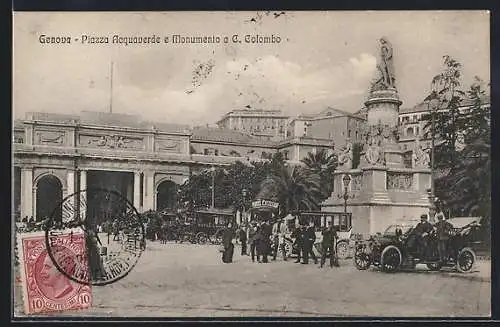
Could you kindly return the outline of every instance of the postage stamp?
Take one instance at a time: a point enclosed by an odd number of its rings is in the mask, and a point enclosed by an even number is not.
[[[56,268],[48,252],[46,245],[46,240],[43,233],[18,233],[18,242],[21,286],[23,295],[24,309],[25,314],[34,314],[90,308],[92,300],[91,286],[78,283],[71,280]],[[55,255],[70,270],[83,272],[87,270],[86,265],[84,235],[80,233],[70,233],[57,236],[56,246],[58,250]]]
[[[57,270],[74,282],[101,286],[116,282],[128,275],[137,263],[144,249],[145,244],[144,227],[136,208],[118,192],[97,188],[88,188],[66,197],[53,212],[52,216],[46,222],[46,230],[45,237],[48,254]],[[67,248],[61,247],[60,243],[69,240],[61,235],[69,235],[81,235],[82,248],[84,253],[75,253],[78,255],[69,260]],[[91,211],[87,209],[89,200],[94,205]],[[76,265],[67,264],[75,259]]]

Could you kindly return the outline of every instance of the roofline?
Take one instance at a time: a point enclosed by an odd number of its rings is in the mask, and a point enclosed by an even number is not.
[[[258,143],[254,144],[245,142],[223,141],[219,140],[199,139],[194,136],[192,136],[190,140],[190,143],[203,143],[229,145],[245,146],[252,147],[272,148],[276,148],[276,144],[270,144]]]
[[[399,114],[409,114],[423,112],[429,111],[429,109],[425,109],[412,111],[401,112],[401,108]],[[481,107],[491,106],[491,98],[489,97],[487,98],[490,100],[486,101],[481,101]],[[424,107],[425,102],[421,102],[410,108],[403,108],[403,110],[411,110],[416,107],[420,106]],[[473,105],[471,104],[467,105],[462,105],[458,107],[458,109],[462,109],[465,108],[470,107]],[[444,108],[441,108],[440,111],[445,111],[448,109]]]

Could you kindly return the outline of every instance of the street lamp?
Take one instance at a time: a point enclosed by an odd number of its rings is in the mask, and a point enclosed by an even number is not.
[[[431,206],[430,210],[431,220],[433,220],[435,212],[435,170],[434,172],[435,160],[435,114],[439,104],[439,100],[434,92],[432,96],[427,103],[428,109],[430,113],[431,117],[431,156],[430,160],[431,170],[431,185],[429,197],[431,200]]]
[[[244,187],[244,189],[242,189],[243,208],[242,214],[243,214],[244,219],[245,223],[247,223],[246,208],[246,201],[247,191]]]
[[[344,192],[342,195],[338,195],[339,198],[344,200],[344,212],[347,213],[347,201],[349,198],[353,198],[349,195],[348,190],[348,188],[351,181],[351,178],[349,174],[344,174],[342,178],[343,188],[344,186]]]
[[[214,208],[215,206],[215,186],[214,188],[215,182],[215,171],[216,171],[215,167],[212,166],[210,170],[212,173],[212,183],[211,190],[212,188],[211,197],[211,208]]]

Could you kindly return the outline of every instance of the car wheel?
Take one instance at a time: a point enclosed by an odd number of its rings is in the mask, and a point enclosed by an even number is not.
[[[463,248],[459,253],[457,257],[457,260],[456,267],[459,272],[466,273],[470,272],[474,266],[475,260],[476,262],[476,257],[474,252],[472,249],[468,248]]]
[[[369,268],[371,264],[371,262],[370,255],[364,251],[360,250],[355,251],[354,259],[354,263],[355,267],[359,270],[365,270]]]
[[[338,259],[347,259],[349,256],[349,245],[347,241],[343,240],[342,240],[338,242],[337,243],[337,255]]]
[[[196,236],[197,243],[200,244],[206,244],[208,241],[208,237],[205,233],[201,232],[199,232]]]
[[[400,266],[402,261],[402,256],[400,251],[396,246],[390,245],[386,247],[385,247],[381,254],[380,265],[382,270],[386,272],[393,272],[397,270]]]
[[[217,245],[223,244],[222,243],[222,231],[218,231],[214,234],[213,239],[213,243]]]

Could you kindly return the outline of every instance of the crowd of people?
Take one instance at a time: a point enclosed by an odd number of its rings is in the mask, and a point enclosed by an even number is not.
[[[287,253],[286,242],[292,243],[292,253],[298,255],[294,263],[309,264],[310,258],[317,264],[318,260],[313,250],[314,245],[316,241],[316,234],[314,224],[297,224],[290,231],[284,220],[279,220],[272,224],[267,220],[253,221],[248,224],[242,224],[235,229],[230,224],[224,229],[221,249],[223,262],[228,263],[232,262],[234,248],[233,239],[236,239],[241,245],[241,256],[251,256],[252,262],[263,263],[267,263],[270,261],[276,261],[279,252],[285,262],[291,253]],[[336,250],[337,234],[337,230],[330,221],[327,226],[322,231],[320,267],[321,269],[324,265],[328,256],[330,260],[330,267],[339,266]]]

